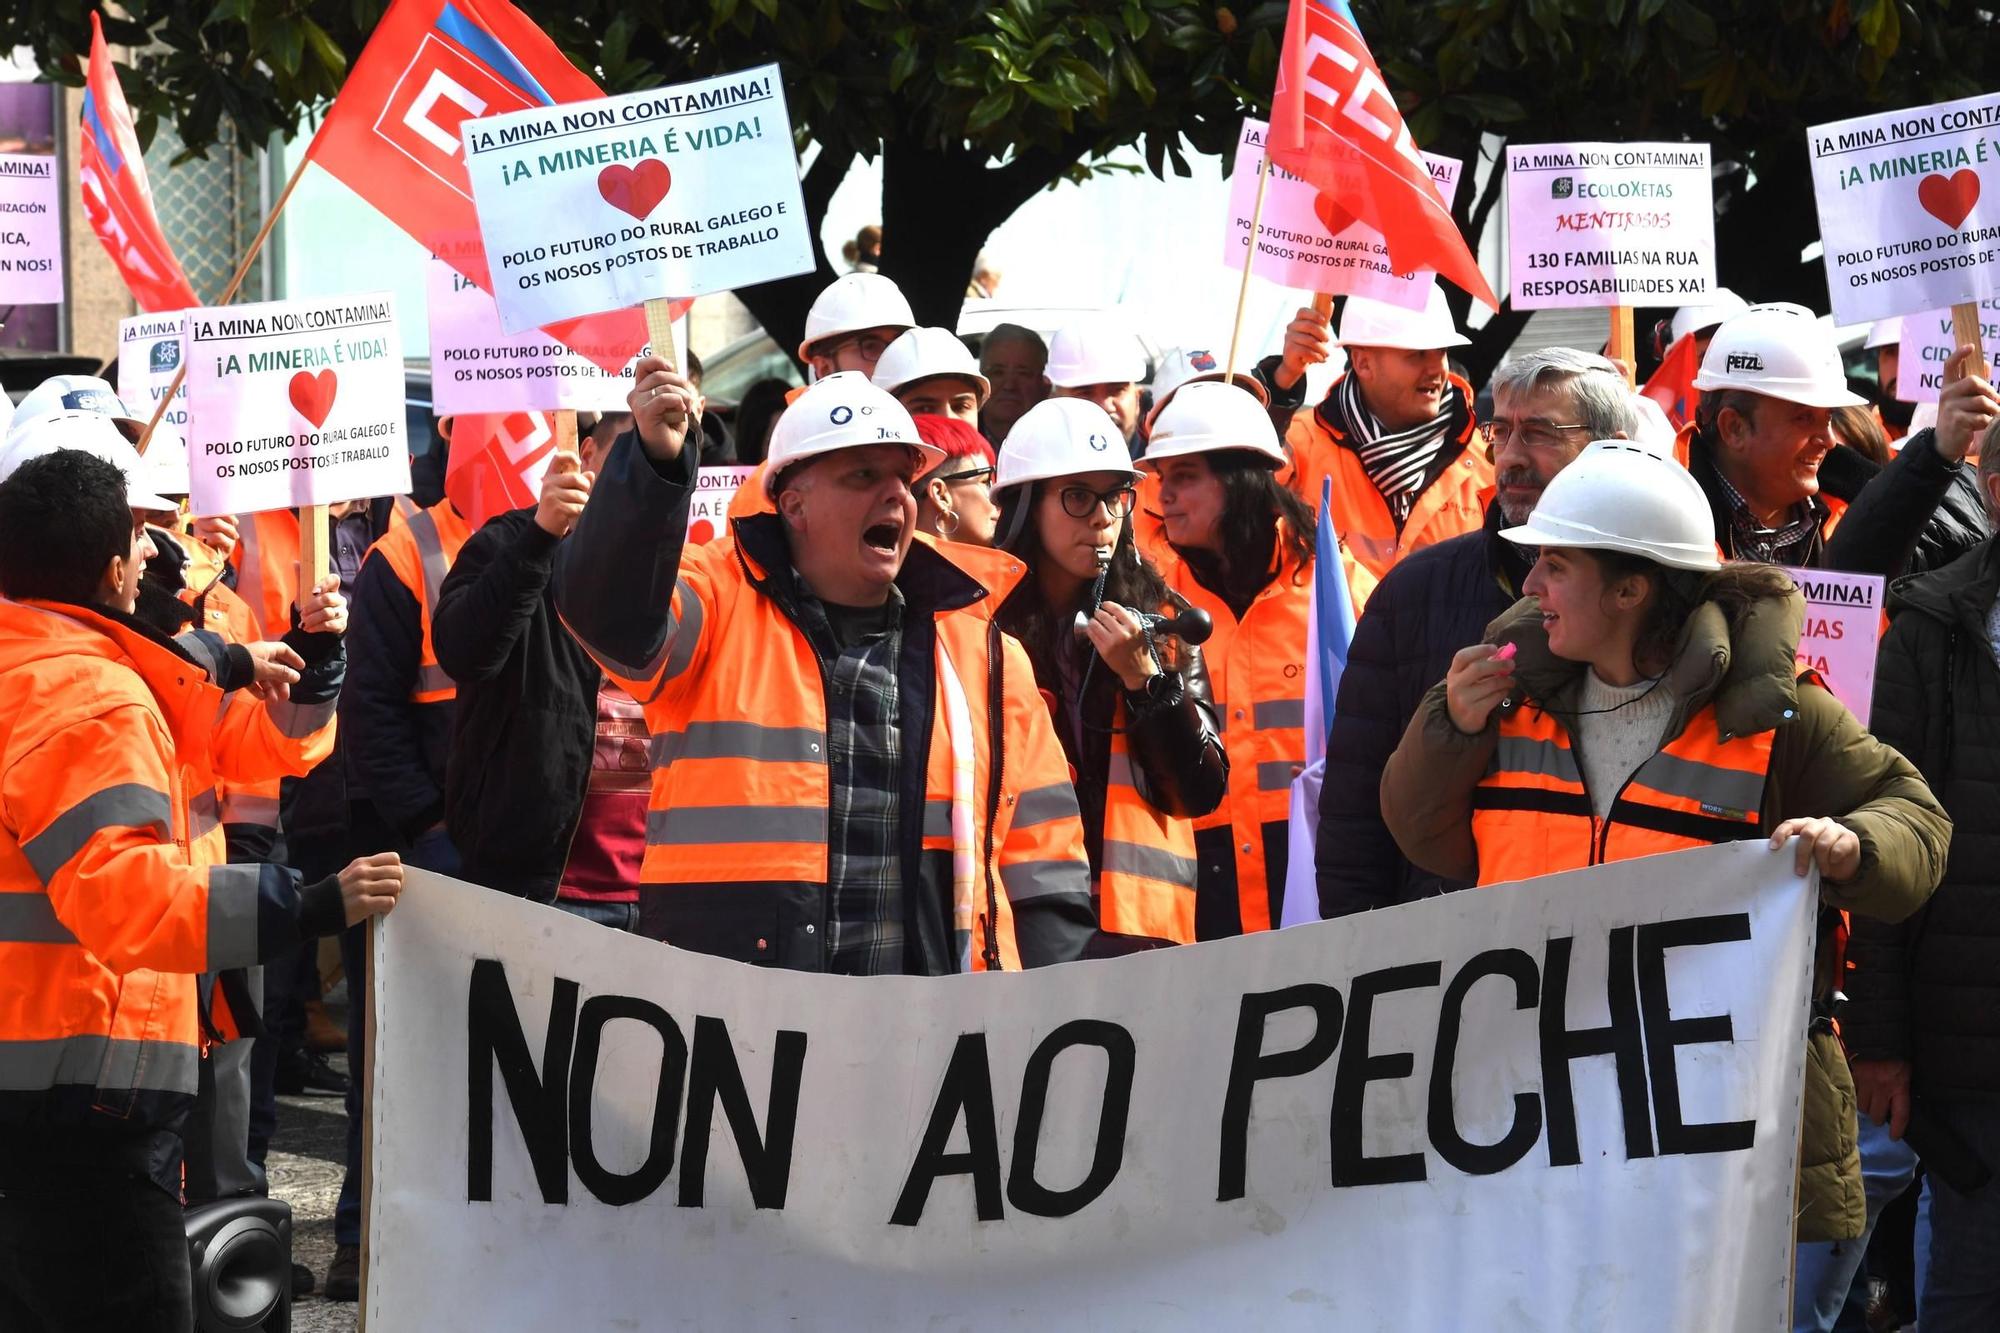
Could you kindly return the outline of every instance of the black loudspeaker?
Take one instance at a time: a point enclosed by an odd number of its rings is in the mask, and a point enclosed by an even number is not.
[[[246,1195],[186,1209],[184,1223],[190,1251],[195,1321],[199,1333],[291,1333],[291,1296],[292,1212],[288,1202]]]

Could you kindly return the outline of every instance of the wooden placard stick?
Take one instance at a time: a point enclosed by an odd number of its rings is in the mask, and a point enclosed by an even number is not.
[[[1610,328],[1605,355],[1613,361],[1619,363],[1627,379],[1629,388],[1636,384],[1636,357],[1633,309],[1629,306],[1619,305],[1610,308]]]
[[[299,582],[296,600],[302,600],[327,576],[330,566],[329,505],[302,506],[297,512],[299,527]]]
[[[671,300],[667,298],[652,298],[645,302],[645,316],[652,353],[656,357],[665,362],[670,370],[679,370],[673,342]]]
[[[1980,306],[1978,302],[1961,302],[1951,306],[1955,341],[1958,346],[1970,345],[1976,350],[1966,369],[1968,374],[1991,381],[1991,369],[1985,357],[1985,343],[1982,332]]]
[[[558,409],[553,413],[554,445],[554,454],[550,464],[550,471],[558,476],[578,470],[580,466],[577,413],[575,409]]]

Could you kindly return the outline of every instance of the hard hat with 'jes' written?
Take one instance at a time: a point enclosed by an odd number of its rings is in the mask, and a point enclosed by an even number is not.
[[[1759,304],[1724,322],[1713,335],[1693,384],[1700,391],[1743,390],[1822,410],[1865,405],[1865,399],[1849,390],[1839,347],[1833,336],[1808,309],[1791,303]]]
[[[1281,467],[1288,461],[1266,408],[1256,398],[1230,383],[1202,381],[1183,385],[1164,408],[1156,413],[1146,452],[1138,466],[1150,472],[1166,458],[1234,449],[1251,451]]]
[[[1102,314],[1074,322],[1056,331],[1050,339],[1045,374],[1052,385],[1059,388],[1077,388],[1094,385],[1136,383],[1145,375],[1145,352],[1135,335],[1109,316]]]
[[[893,394],[924,380],[946,376],[966,380],[974,386],[982,406],[990,394],[990,383],[965,345],[951,330],[938,327],[913,327],[901,334],[885,349],[874,370],[872,380],[875,385]]]
[[[794,463],[840,450],[879,444],[901,444],[916,454],[920,473],[943,459],[943,451],[923,441],[909,413],[890,394],[872,384],[861,372],[832,373],[809,387],[783,411],[771,433],[763,482],[766,495],[774,495],[780,475]]]
[[[0,449],[0,484],[28,461],[63,450],[78,450],[110,462],[124,474],[129,508],[148,511],[170,511],[177,508],[177,502],[154,493],[150,486],[145,463],[110,415],[101,412],[81,408],[57,411],[13,426]]]
[[[1719,568],[1712,510],[1700,485],[1678,461],[1630,440],[1599,440],[1591,443],[1549,482],[1526,524],[1502,530],[1501,537],[1522,546],[1610,550],[1640,556],[1672,568],[1708,572]]]
[[[1048,398],[1021,416],[1006,436],[998,454],[996,475],[991,489],[996,495],[1006,488],[1054,478],[1098,472],[1126,473],[1136,479],[1141,473],[1134,467],[1122,432],[1108,414],[1094,402],[1075,398]]]
[[[1459,333],[1454,324],[1442,289],[1433,282],[1421,311],[1360,296],[1350,296],[1343,311],[1337,343],[1344,347],[1377,347],[1418,351],[1444,349],[1469,345],[1470,340]]]
[[[812,345],[836,336],[883,327],[904,330],[915,326],[915,318],[904,295],[892,280],[875,273],[850,273],[839,278],[820,293],[809,310],[798,355],[801,362],[808,359]]]

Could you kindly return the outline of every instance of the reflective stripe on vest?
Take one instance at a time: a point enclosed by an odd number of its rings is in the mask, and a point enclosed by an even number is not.
[[[1486,774],[1473,792],[1472,828],[1478,851],[1480,885],[1511,881],[1612,861],[1757,837],[1775,731],[1725,739],[1718,732],[1712,705],[1699,710],[1676,737],[1634,771],[1611,804],[1609,818],[1597,819],[1568,735],[1552,715],[1530,704],[1502,718],[1499,738]]]
[[[413,704],[441,703],[456,698],[456,684],[436,660],[432,624],[443,581],[471,532],[447,499],[428,509],[404,511],[405,497],[398,497],[401,522],[395,522],[375,547],[419,606],[420,656],[409,698]]]
[[[1191,943],[1194,939],[1195,896],[1198,873],[1192,821],[1157,810],[1137,789],[1125,731],[1130,716],[1123,700],[1119,701],[1108,769],[1100,865],[1097,887],[1100,926],[1107,931]]]

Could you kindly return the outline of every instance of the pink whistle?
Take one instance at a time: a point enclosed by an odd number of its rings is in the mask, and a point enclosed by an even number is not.
[[[1491,657],[1496,661],[1509,661],[1516,655],[1518,645],[1512,641],[1501,646]]]

